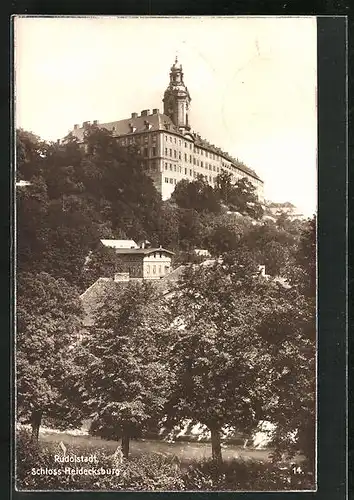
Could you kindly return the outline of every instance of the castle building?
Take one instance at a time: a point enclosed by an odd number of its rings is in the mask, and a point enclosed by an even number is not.
[[[211,186],[215,185],[216,176],[224,171],[230,173],[234,181],[245,178],[253,184],[260,200],[264,199],[263,191],[264,183],[254,171],[218,147],[210,143],[195,132],[191,130],[190,119],[190,109],[191,99],[188,89],[185,84],[183,70],[176,59],[170,70],[170,81],[163,97],[163,114],[156,107],[152,111],[145,109],[140,114],[133,112],[130,118],[112,122],[100,124],[95,120],[93,124],[112,132],[121,146],[136,145],[139,149],[147,171],[153,180],[156,187],[164,200],[170,197],[177,183],[183,179],[194,180],[198,175],[202,175]],[[91,122],[84,122],[82,126],[74,125],[73,135],[83,141],[85,129]]]

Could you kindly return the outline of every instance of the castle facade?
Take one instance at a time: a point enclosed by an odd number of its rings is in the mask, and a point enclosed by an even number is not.
[[[140,114],[133,112],[130,118],[112,122],[100,124],[95,120],[93,124],[112,132],[121,146],[134,145],[138,147],[146,169],[164,200],[170,197],[177,183],[183,179],[191,181],[201,174],[212,187],[215,185],[216,176],[224,171],[230,173],[234,182],[244,177],[254,185],[259,199],[263,201],[264,197],[263,193],[264,183],[254,171],[230,155],[201,137],[198,133],[191,130],[190,121],[190,107],[191,99],[188,89],[185,84],[183,70],[177,59],[170,69],[170,81],[163,97],[163,114],[156,108],[143,110]],[[91,122],[84,122],[82,126],[74,125],[73,135],[83,141],[85,129]]]

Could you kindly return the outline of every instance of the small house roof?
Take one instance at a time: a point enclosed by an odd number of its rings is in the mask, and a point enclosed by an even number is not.
[[[174,252],[165,249],[161,247],[159,248],[117,248],[116,251],[117,254],[136,254],[147,255],[156,252],[160,252],[167,253],[174,256]]]
[[[105,246],[118,249],[118,248],[129,249],[134,248],[138,248],[138,247],[137,243],[133,240],[125,240],[107,239],[103,239],[102,238],[101,243]]]

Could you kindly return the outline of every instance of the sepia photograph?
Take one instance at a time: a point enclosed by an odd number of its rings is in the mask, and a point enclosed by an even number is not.
[[[245,492],[317,491],[317,192],[317,17],[149,16],[144,17],[14,16],[15,247],[14,418],[16,491],[224,491]]]

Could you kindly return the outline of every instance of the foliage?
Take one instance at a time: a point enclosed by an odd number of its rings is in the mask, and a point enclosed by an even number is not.
[[[291,456],[300,451],[310,458],[314,448],[314,439],[308,440],[306,450],[304,446],[310,431],[314,434],[315,385],[315,321],[313,304],[296,289],[288,289],[273,281],[262,278],[258,273],[258,267],[253,255],[240,249],[237,253],[225,255],[223,261],[212,266],[188,267],[176,291],[172,306],[175,320],[170,336],[170,368],[175,376],[167,411],[172,423],[184,418],[191,418],[204,424],[211,430],[213,457],[221,461],[220,428],[226,424],[249,430],[260,420],[269,420],[277,425],[277,435],[276,444],[280,454],[286,448]],[[295,439],[290,436],[297,429]],[[216,436],[213,443],[213,431]]]
[[[185,486],[185,490],[216,491],[267,491],[301,489],[314,489],[313,476],[305,474],[294,475],[291,465],[281,469],[278,465],[253,461],[243,461],[234,459],[223,463],[219,465],[214,461],[210,460],[206,460],[192,464],[188,468],[184,476]]]
[[[209,212],[216,213],[220,212],[221,208],[213,189],[200,173],[194,181],[182,180],[177,184],[171,198],[180,208],[187,209],[193,209],[199,212]]]
[[[114,249],[105,247],[101,244],[97,244],[87,257],[86,262],[83,268],[81,280],[81,287],[83,291],[91,285],[100,277],[114,277],[114,273],[122,271],[122,266],[120,261],[116,254]]]
[[[16,487],[20,490],[100,490],[151,491],[216,491],[220,490],[239,491],[256,491],[302,489],[314,489],[312,476],[303,474],[294,475],[292,467],[280,468],[274,464],[258,462],[233,460],[218,466],[213,460],[195,461],[185,469],[175,457],[170,457],[159,454],[152,454],[133,457],[128,460],[118,461],[114,455],[108,455],[100,449],[90,450],[97,457],[97,463],[94,467],[98,469],[115,470],[114,474],[87,475],[83,474],[33,474],[32,470],[62,468],[62,463],[53,463],[53,450],[46,446],[42,446],[32,441],[29,434],[25,431],[18,431],[16,438],[17,454]],[[67,446],[67,455],[87,456],[87,451],[73,446]],[[58,447],[57,454],[62,456],[62,452]]]
[[[71,425],[77,424],[80,420],[80,415],[72,401],[76,393],[70,386],[70,376],[76,370],[73,361],[72,350],[67,348],[74,345],[81,330],[81,306],[77,292],[63,279],[56,279],[43,272],[38,274],[26,273],[19,274],[17,280],[17,318],[16,341],[16,374],[17,406],[18,416],[32,423],[34,437],[38,438],[39,428],[43,414],[54,415],[63,419]]]
[[[101,436],[113,438],[123,437],[123,453],[129,454],[129,439],[138,435],[143,427],[160,417],[168,388],[168,378],[160,347],[168,322],[163,306],[159,306],[157,293],[150,284],[129,284],[123,288],[116,286],[115,293],[111,294],[98,312],[91,334],[84,340],[77,359],[78,364],[84,368],[82,380],[83,388],[82,399],[86,408],[86,414],[93,418],[93,432]],[[85,366],[90,366],[90,370],[85,370]]]
[[[216,183],[215,192],[220,201],[226,205],[230,211],[238,212],[244,215],[248,215],[256,219],[260,219],[263,214],[263,209],[258,199],[255,188],[251,182],[246,177],[239,179],[233,183],[231,173],[223,172],[216,177]]]

